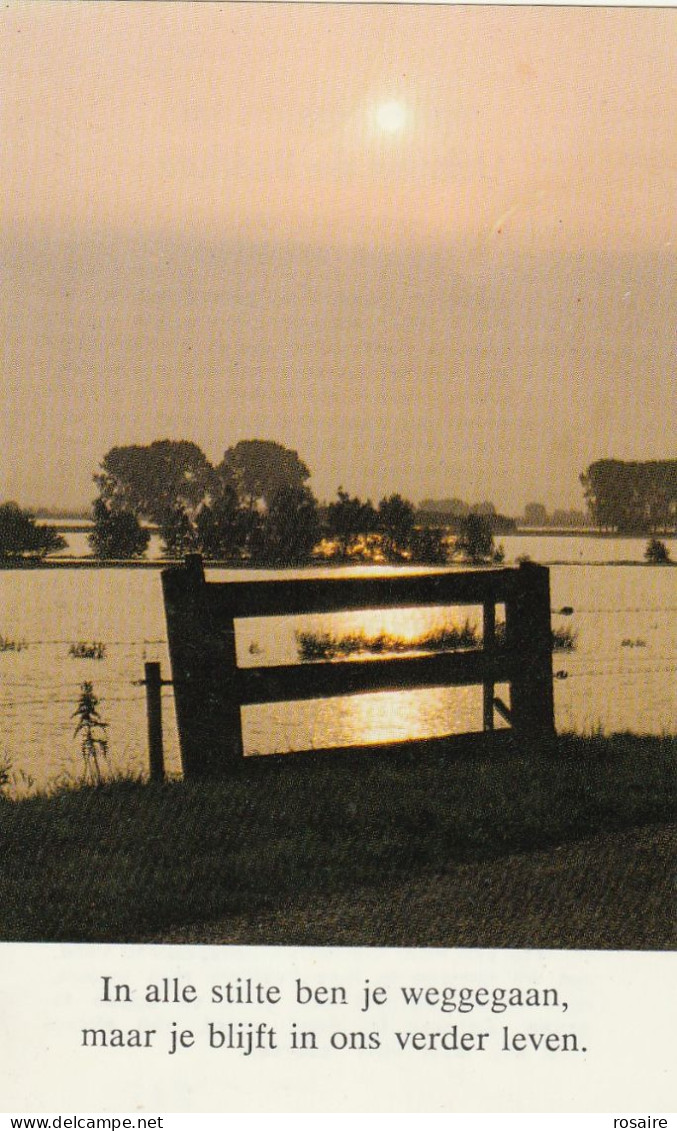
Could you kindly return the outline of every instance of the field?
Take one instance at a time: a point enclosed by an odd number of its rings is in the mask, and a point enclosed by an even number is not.
[[[250,760],[227,782],[149,784],[125,781],[0,802],[0,937],[5,940],[222,942],[292,944],[666,948],[675,944],[670,890],[674,835],[677,742],[672,738],[618,735],[605,738],[564,736],[549,750],[521,750],[508,743],[492,758],[436,741],[414,751]]]

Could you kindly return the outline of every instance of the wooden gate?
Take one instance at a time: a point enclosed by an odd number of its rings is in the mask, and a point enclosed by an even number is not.
[[[183,769],[186,778],[227,774],[243,757],[241,707],[245,705],[351,695],[368,692],[446,686],[483,685],[483,734],[492,743],[495,708],[506,718],[515,734],[528,739],[553,737],[554,731],[549,576],[547,568],[528,562],[515,568],[351,578],[342,577],[223,583],[206,581],[200,555],[188,555],[184,565],[163,569],[162,580]],[[354,610],[464,606],[483,606],[483,646],[475,650],[363,660],[241,668],[236,664],[235,621],[244,618],[325,614]],[[494,684],[510,684],[510,706],[494,698]],[[505,632],[496,633],[496,605],[505,605]]]

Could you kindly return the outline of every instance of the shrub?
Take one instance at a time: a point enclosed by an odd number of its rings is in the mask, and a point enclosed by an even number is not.
[[[653,537],[647,544],[644,555],[647,562],[651,564],[665,564],[670,562],[670,554],[668,549],[666,543]]]

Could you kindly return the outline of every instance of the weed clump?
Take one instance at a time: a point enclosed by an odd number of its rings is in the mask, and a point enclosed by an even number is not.
[[[81,751],[84,762],[84,772],[85,780],[89,780],[95,784],[101,784],[103,780],[100,759],[108,756],[108,741],[106,735],[108,724],[102,720],[97,709],[99,701],[94,692],[92,683],[86,680],[81,686],[80,697],[75,711],[71,717],[79,719],[73,735],[81,737]]]
[[[0,653],[9,652],[13,652],[18,653],[25,650],[28,646],[25,641],[18,641],[0,634]]]
[[[105,658],[106,650],[106,646],[103,642],[97,641],[91,642],[82,641],[71,644],[68,651],[68,655],[73,658],[80,659],[90,659],[101,660]]]
[[[558,652],[566,652],[575,650],[577,641],[577,632],[568,627],[552,630],[552,641],[553,651]]]

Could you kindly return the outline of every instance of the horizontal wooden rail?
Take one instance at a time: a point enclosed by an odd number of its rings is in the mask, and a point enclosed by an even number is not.
[[[238,697],[243,705],[352,695],[369,692],[433,687],[450,685],[465,686],[482,683],[488,676],[495,682],[508,682],[514,669],[509,653],[496,651],[489,660],[481,650],[474,652],[427,655],[353,661],[315,662],[292,665],[237,669],[236,685]]]
[[[515,570],[497,569],[473,573],[448,573],[371,578],[337,578],[227,583],[209,582],[206,598],[210,612],[215,616],[226,615],[235,618],[264,617],[363,611],[370,609],[475,605],[481,605],[486,601],[502,603],[514,594]]]

